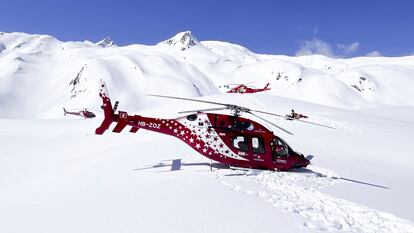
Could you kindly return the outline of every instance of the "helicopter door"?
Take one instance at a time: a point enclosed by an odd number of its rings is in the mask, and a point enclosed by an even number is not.
[[[272,161],[276,163],[280,163],[285,164],[287,163],[287,158],[289,153],[288,149],[288,145],[284,142],[278,138],[274,138],[271,143],[272,153]]]
[[[264,155],[263,157],[264,152],[265,152],[263,139],[260,137],[252,137],[251,139],[252,145],[253,159],[259,161],[264,161]]]
[[[247,153],[248,149],[248,141],[246,137],[242,136],[237,136],[233,138],[232,142],[232,146],[238,150],[238,155],[241,156],[245,157]]]

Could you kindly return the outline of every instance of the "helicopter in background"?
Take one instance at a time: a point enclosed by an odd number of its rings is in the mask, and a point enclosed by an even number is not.
[[[298,120],[302,118],[306,119],[307,118],[309,117],[305,115],[300,113],[297,113],[293,110],[295,109],[292,109],[290,114],[285,115],[285,119],[288,120]]]
[[[248,94],[270,90],[269,86],[270,84],[271,83],[267,83],[263,88],[252,88],[246,85],[249,83],[245,83],[247,84],[227,84],[223,86],[225,87],[230,89],[229,91],[225,92],[228,93],[235,93],[244,94]],[[231,90],[230,88],[230,86],[236,86],[231,88]]]
[[[251,109],[236,105],[216,102],[169,96],[155,95],[150,96],[218,105],[219,107],[214,108],[185,111],[179,113],[188,115],[172,119],[167,119],[148,117],[137,115],[130,115],[124,111],[119,111],[115,113],[105,84],[102,80],[99,95],[103,100],[104,119],[100,126],[95,130],[96,134],[101,135],[107,130],[113,122],[117,123],[111,132],[120,133],[126,126],[130,126],[129,133],[135,133],[140,129],[148,130],[172,136],[178,138],[203,156],[220,163],[235,167],[271,170],[288,170],[294,168],[298,168],[305,167],[310,164],[310,159],[304,157],[304,155],[293,150],[283,139],[276,135],[270,130],[256,121],[241,117],[241,114],[249,114],[258,118],[274,126],[285,133],[292,134],[291,132],[261,117],[257,114],[265,114],[284,118],[284,116],[272,113]],[[212,111],[218,111],[221,110],[229,110],[230,114],[209,113]],[[301,120],[300,121],[329,128],[331,127]]]
[[[71,115],[75,115],[80,116],[86,119],[87,118],[93,118],[97,116],[93,113],[94,112],[88,110],[88,109],[85,108],[77,111],[71,110],[73,111],[68,111],[64,108],[63,107],[65,117],[67,114]]]

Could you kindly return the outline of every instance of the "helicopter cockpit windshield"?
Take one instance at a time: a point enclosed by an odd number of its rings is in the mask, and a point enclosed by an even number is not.
[[[284,157],[288,156],[289,152],[289,148],[286,142],[285,143],[282,139],[275,137],[271,142],[272,153],[272,157]]]

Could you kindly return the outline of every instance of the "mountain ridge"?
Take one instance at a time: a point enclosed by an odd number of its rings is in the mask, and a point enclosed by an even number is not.
[[[33,35],[25,33],[0,33],[0,100],[0,117],[10,118],[17,117],[51,118],[60,117],[61,106],[94,108],[100,104],[97,95],[97,81],[104,78],[114,93],[121,93],[122,102],[136,111],[158,104],[159,100],[151,100],[144,96],[145,93],[161,93],[171,95],[178,93],[183,96],[193,98],[224,93],[223,84],[252,82],[259,87],[269,83],[271,90],[264,93],[326,105],[344,108],[366,108],[385,105],[413,105],[414,94],[408,88],[414,84],[414,56],[389,58],[385,57],[362,57],[346,59],[336,59],[318,55],[294,57],[279,55],[257,54],[240,45],[217,41],[200,41],[189,31],[185,31],[155,45],[140,45],[116,46],[112,40],[105,40],[112,49],[104,51],[99,43],[70,41],[64,42],[47,35]],[[70,82],[77,79],[76,85]],[[28,96],[34,101],[29,103]]]

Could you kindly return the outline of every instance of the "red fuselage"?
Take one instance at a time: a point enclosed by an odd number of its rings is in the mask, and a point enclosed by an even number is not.
[[[295,152],[284,142],[263,126],[258,123],[248,119],[227,115],[207,113],[198,113],[175,119],[164,119],[144,117],[138,115],[130,116],[125,112],[119,112],[119,114],[113,114],[113,121],[118,122],[112,132],[121,132],[127,125],[131,127],[130,132],[136,133],[140,128],[165,134],[176,137],[184,142],[198,152],[206,157],[219,162],[233,166],[240,167],[275,170],[285,170],[297,167],[306,167],[310,162],[300,154]],[[271,146],[276,139],[285,144],[284,152],[278,154]],[[104,121],[100,127],[96,129],[96,134],[102,134],[109,126],[111,122]]]
[[[256,89],[250,88],[244,85],[240,85],[228,91],[227,93],[232,93],[247,94],[259,92],[270,90],[270,88],[264,87],[266,88],[262,88]]]
[[[119,133],[127,126],[131,127],[129,132],[136,133],[140,128],[176,137],[206,157],[221,163],[227,164],[231,166],[273,170],[284,170],[301,167],[306,167],[310,162],[301,154],[295,152],[282,140],[262,125],[252,120],[236,116],[201,112],[174,119],[165,119],[146,117],[138,115],[129,116],[127,112],[119,111],[119,114],[115,114],[104,83],[102,83],[100,92],[99,94],[103,101],[103,107],[105,117],[100,127],[96,129],[95,133],[101,135],[110,127],[113,121],[117,123],[112,131]]]
[[[64,110],[64,114],[66,115],[67,114],[80,116],[84,118],[94,118],[95,116],[96,115],[92,112],[87,110],[78,111],[76,112],[72,112]]]

